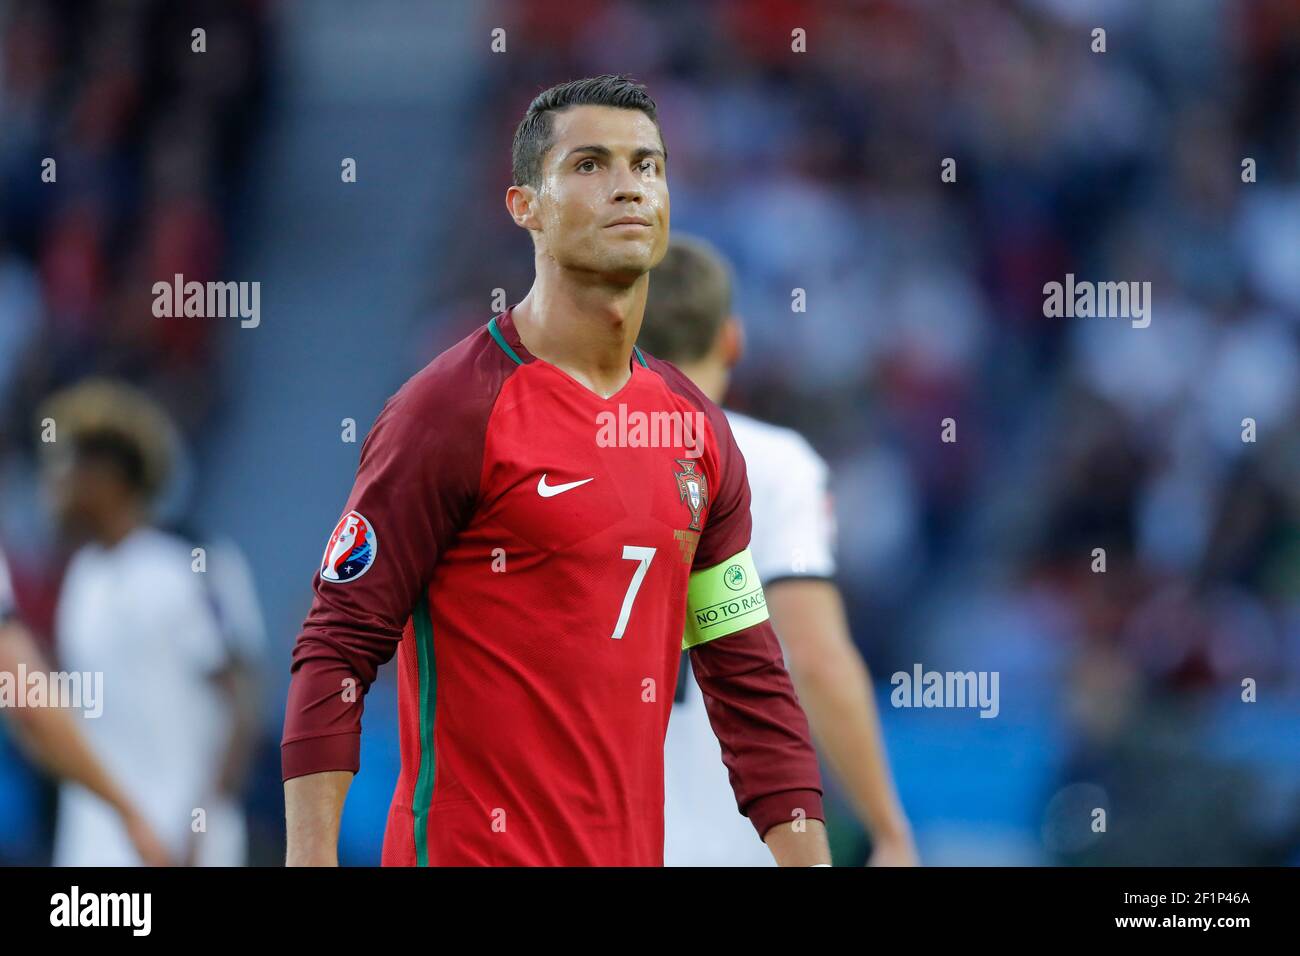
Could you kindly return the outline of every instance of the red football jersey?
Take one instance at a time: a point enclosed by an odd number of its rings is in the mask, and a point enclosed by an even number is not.
[[[391,805],[383,853],[385,865],[663,865],[663,747],[678,672],[691,572],[718,565],[747,548],[751,521],[744,463],[721,412],[672,366],[636,352],[628,384],[606,399],[522,347],[508,310],[416,374],[386,405],[363,446],[356,482],[315,581],[315,600],[295,650],[283,748],[285,777],[358,766],[361,701],[379,666],[398,653],[402,768]],[[760,833],[799,814],[821,818],[820,781],[803,713],[797,704],[772,628],[764,622],[692,648],[693,663],[739,804]]]

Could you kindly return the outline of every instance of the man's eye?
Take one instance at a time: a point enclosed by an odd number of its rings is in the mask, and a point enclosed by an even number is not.
[[[595,161],[592,159],[588,159],[581,162],[578,167],[579,170],[583,170],[589,166],[591,170],[595,168]]]
[[[651,174],[655,172],[657,167],[655,161],[651,159],[643,161],[640,167],[642,172]]]

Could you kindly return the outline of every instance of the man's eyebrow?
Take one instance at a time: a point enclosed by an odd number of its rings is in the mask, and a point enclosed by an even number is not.
[[[597,144],[590,144],[574,147],[565,154],[565,161],[579,153],[591,154],[607,159],[612,156],[611,150],[607,147]],[[663,150],[656,147],[642,146],[633,151],[632,158],[634,162],[647,156],[657,156],[662,160],[667,160]]]

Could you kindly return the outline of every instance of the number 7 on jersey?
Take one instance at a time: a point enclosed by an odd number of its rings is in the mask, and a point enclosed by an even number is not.
[[[625,632],[636,596],[656,552],[656,548],[626,545],[623,548],[622,558],[626,560],[635,560],[640,562],[632,578],[624,599],[614,631],[611,636],[612,639],[621,639]]]

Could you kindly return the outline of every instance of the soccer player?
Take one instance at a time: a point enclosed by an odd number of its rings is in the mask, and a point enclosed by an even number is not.
[[[85,732],[98,757],[121,782],[176,861],[239,866],[245,861],[244,831],[234,796],[224,790],[235,755],[247,754],[250,722],[240,715],[255,712],[245,663],[231,648],[204,565],[196,566],[191,543],[152,525],[152,508],[170,472],[175,429],[160,408],[136,389],[106,381],[90,381],[53,396],[39,414],[55,425],[55,440],[41,445],[42,464],[63,534],[81,544],[70,563],[59,597],[56,628],[61,658],[69,670],[104,674],[102,715],[86,722]],[[127,835],[106,807],[77,786],[61,787],[54,859],[57,866],[125,866],[134,862]]]
[[[834,583],[833,518],[826,465],[799,433],[728,410],[727,419],[746,461],[752,495],[752,555],[767,597],[769,612],[787,654],[790,672],[816,737],[872,836],[872,865],[915,865],[917,860],[910,830],[893,785],[865,664],[854,648],[840,595]],[[639,346],[675,364],[713,401],[723,400],[731,369],[742,356],[742,330],[731,310],[731,275],[724,258],[704,241],[675,235],[662,262],[653,271]],[[717,744],[709,728],[704,698],[684,667],[666,743],[666,861],[668,865],[769,865],[766,855],[757,854],[719,766]]]
[[[817,763],[748,552],[750,521],[745,465],[722,413],[674,367],[635,350],[652,267],[664,256],[670,230],[666,153],[653,102],[643,87],[623,77],[605,76],[560,84],[535,97],[515,133],[507,210],[534,241],[536,279],[527,296],[424,367],[386,404],[362,448],[357,478],[314,581],[315,599],[295,648],[282,749],[289,864],[336,864],[339,817],[358,759],[362,700],[379,667],[397,654],[402,764],[388,819],[382,862],[392,865],[663,865],[663,748],[681,651],[688,646],[740,810],[782,865],[829,865]]]
[[[95,756],[68,710],[55,706],[32,707],[22,706],[10,711],[20,744],[51,774],[80,786],[103,802],[117,817],[139,862],[152,866],[166,866],[172,862],[165,847],[146,820]],[[5,556],[0,551],[0,675],[11,675],[17,694],[25,689],[17,684],[20,667],[27,673],[50,673],[49,666],[18,618]]]

